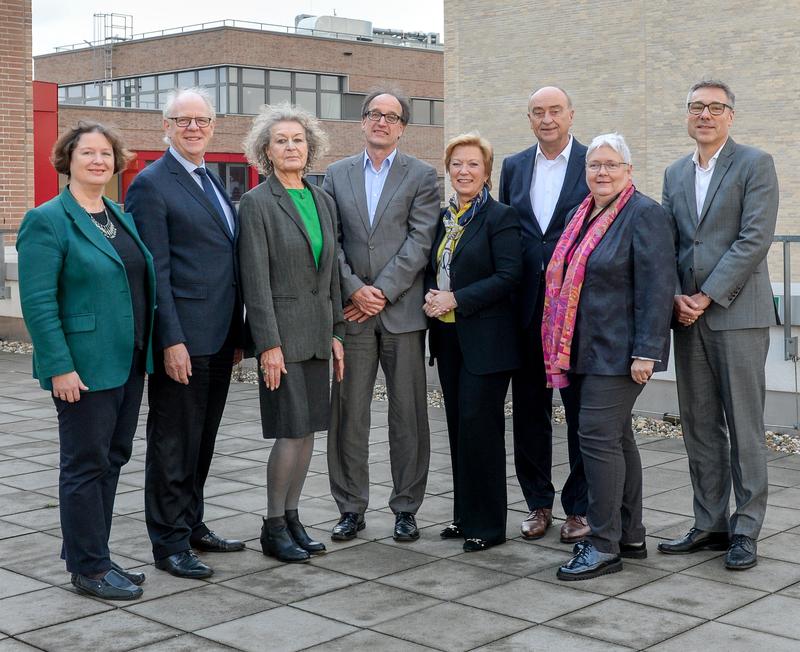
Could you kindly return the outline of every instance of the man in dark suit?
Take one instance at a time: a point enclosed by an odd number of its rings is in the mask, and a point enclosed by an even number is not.
[[[766,258],[776,226],[779,194],[777,177],[772,157],[761,150],[735,143],[728,135],[734,119],[734,95],[726,84],[714,80],[695,83],[687,98],[687,123],[689,136],[697,142],[696,152],[673,163],[665,172],[662,204],[673,218],[677,234],[677,264],[680,286],[674,298],[676,379],[683,431],[693,488],[695,525],[683,538],[659,544],[659,551],[669,554],[684,554],[703,549],[727,549],[725,567],[734,570],[750,568],[757,563],[756,543],[766,511],[768,485],[764,419],[766,358],[769,345],[769,326],[776,324],[772,291]],[[731,485],[735,493],[736,511],[728,518]]]
[[[423,276],[438,218],[440,200],[435,168],[398,150],[398,143],[410,118],[409,101],[395,92],[376,91],[367,96],[362,107],[362,127],[366,140],[366,150],[328,166],[323,188],[334,197],[339,212],[341,237],[340,270],[344,316],[348,322],[344,344],[347,369],[343,382],[333,385],[331,423],[328,435],[328,460],[332,493],[342,517],[331,533],[334,540],[350,540],[365,526],[364,513],[368,505],[369,479],[368,473],[370,409],[378,363],[385,373],[390,406],[388,429],[393,490],[388,503],[395,515],[394,539],[407,542],[419,538],[415,515],[424,497],[429,462],[430,444],[427,410],[424,333],[428,322],[422,309],[424,301]]]
[[[203,490],[213,454],[215,439],[227,396],[232,366],[241,357],[242,311],[237,278],[236,239],[238,228],[235,211],[220,180],[205,167],[204,156],[214,130],[215,112],[206,93],[198,89],[180,90],[168,99],[164,112],[164,127],[169,148],[165,155],[136,176],[126,196],[126,209],[132,212],[142,238],[154,256],[157,278],[157,309],[154,334],[155,370],[149,379],[145,495],[145,513],[157,568],[181,577],[203,578],[212,575],[212,569],[197,558],[191,550],[224,552],[244,549],[243,542],[219,538],[203,523]]]
[[[523,537],[533,540],[542,537],[551,523],[555,490],[551,480],[552,452],[552,391],[546,385],[541,338],[545,271],[564,227],[567,214],[588,195],[585,177],[586,148],[569,134],[574,112],[571,100],[562,88],[547,86],[533,92],[529,98],[528,118],[538,144],[503,160],[499,187],[499,201],[515,208],[520,215],[523,246],[523,278],[517,297],[522,343],[522,367],[512,376],[514,450],[516,473],[530,512],[520,527]],[[562,491],[561,501],[567,518],[561,529],[561,540],[566,543],[578,541],[590,533],[586,519],[587,485],[580,454],[577,430],[577,407],[568,389],[560,390],[567,418],[570,472]]]

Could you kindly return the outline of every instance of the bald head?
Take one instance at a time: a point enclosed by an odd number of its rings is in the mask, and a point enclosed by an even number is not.
[[[528,116],[532,129],[537,139],[541,152],[549,159],[554,159],[568,145],[574,112],[570,98],[564,90],[555,86],[545,86],[532,93],[529,99]]]

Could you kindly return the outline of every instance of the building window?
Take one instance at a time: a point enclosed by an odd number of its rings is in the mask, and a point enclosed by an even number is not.
[[[344,93],[342,96],[342,119],[347,120],[355,120],[359,121],[362,119],[361,108],[366,95],[362,94]]]
[[[443,125],[443,101],[439,100],[419,99],[415,98],[411,100],[411,123],[417,124],[438,125]]]
[[[238,205],[242,195],[250,189],[249,182],[248,165],[244,163],[206,162],[207,167],[217,174],[222,180],[226,190],[232,201]]]

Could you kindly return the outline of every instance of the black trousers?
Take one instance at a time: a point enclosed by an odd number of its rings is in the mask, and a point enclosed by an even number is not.
[[[587,518],[592,531],[588,539],[600,552],[619,553],[619,543],[638,543],[645,540],[645,530],[642,520],[642,466],[631,423],[631,411],[644,386],[636,383],[628,376],[570,375],[570,382],[578,396],[580,406],[579,425],[580,443],[588,484],[588,503]]]
[[[522,337],[522,366],[512,375],[514,458],[517,477],[529,509],[552,508],[555,494],[551,473],[552,463],[552,405],[553,389],[547,388],[541,339],[541,329],[544,295],[544,280],[539,287],[539,300],[530,326]],[[585,515],[587,508],[587,484],[581,454],[578,432],[578,401],[568,386],[560,391],[566,414],[570,471],[561,493],[561,502],[566,515]]]
[[[108,543],[112,522],[113,506],[121,467],[129,461],[140,408],[144,383],[144,363],[138,355],[125,384],[113,389],[82,393],[79,401],[72,403],[53,397],[58,414],[60,449],[59,506],[63,540],[62,555],[68,572],[89,575],[105,572],[111,568]]]
[[[204,506],[203,492],[213,455],[217,432],[225,406],[231,377],[234,348],[230,337],[220,351],[210,356],[191,356],[192,375],[187,386],[172,380],[165,372],[162,351],[155,356],[153,374],[149,377],[148,388],[149,411],[147,423],[147,444],[145,490],[145,512],[148,531],[153,547],[154,559],[158,560],[190,548],[192,541],[202,538],[209,530],[203,522]]]
[[[462,528],[465,538],[505,539],[507,508],[507,497],[504,432],[505,428],[504,403],[511,372],[476,375],[466,369],[458,339],[455,325],[438,322],[431,327],[439,330],[439,347],[437,367],[444,398],[450,445],[454,487],[454,522]]]

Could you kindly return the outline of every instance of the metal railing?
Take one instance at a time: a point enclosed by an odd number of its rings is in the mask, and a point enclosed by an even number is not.
[[[407,39],[400,37],[388,37],[375,34],[369,35],[363,35],[332,31],[280,25],[250,21],[226,19],[147,32],[133,35],[131,39],[109,39],[116,43],[160,37],[225,27],[274,32],[286,34],[312,36],[390,45],[412,48],[419,48],[440,51],[444,49],[441,43],[430,43],[414,39]],[[61,52],[100,46],[109,45],[106,41],[90,42],[84,42],[55,47],[55,52]]]

